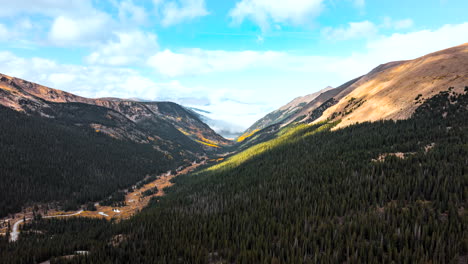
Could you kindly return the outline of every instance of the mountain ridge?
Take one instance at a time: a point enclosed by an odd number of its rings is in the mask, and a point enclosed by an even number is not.
[[[449,87],[453,87],[455,92],[462,92],[468,79],[468,43],[428,54],[413,60],[391,62],[378,67],[368,74],[370,78],[361,80],[348,90],[341,93],[337,96],[339,102],[325,111],[323,115],[316,121],[343,119],[338,128],[358,122],[385,120],[391,119],[395,120],[406,119],[411,116],[424,99],[430,98]],[[380,71],[375,73],[376,69]]]
[[[52,118],[47,110],[51,108],[51,103],[80,103],[99,106],[116,111],[135,123],[145,123],[153,121],[160,122],[163,120],[173,126],[181,133],[197,142],[208,149],[213,148],[208,145],[228,145],[229,141],[220,136],[207,125],[203,121],[180,105],[170,102],[142,102],[124,99],[114,98],[103,98],[93,99],[79,96],[74,94],[44,86],[21,79],[0,74],[0,91],[2,95],[0,98],[0,105],[22,112],[37,113],[44,117]],[[114,131],[108,133],[110,136],[123,137]],[[106,132],[105,127],[102,131]],[[147,138],[152,136],[148,134]]]
[[[328,85],[327,87],[317,92],[303,96],[297,97],[288,103],[284,105],[278,109],[271,112],[262,118],[258,120],[252,125],[244,131],[245,132],[237,139],[240,143],[257,132],[272,125],[283,122],[288,119],[293,115],[297,113],[302,111],[306,105],[313,101],[323,93],[335,89]]]
[[[396,120],[409,118],[418,106],[422,104],[423,99],[427,99],[450,87],[454,87],[454,92],[462,92],[468,78],[468,43],[434,52],[412,60],[393,61],[379,65],[366,74],[349,81],[336,88],[321,91],[311,94],[313,99],[301,107],[299,111],[286,113],[284,112],[293,101],[268,114],[246,130],[240,141],[243,141],[270,125],[278,124],[277,129],[296,122],[302,123],[321,122],[328,120],[341,120],[340,124],[333,129],[338,129],[356,123],[391,119]]]

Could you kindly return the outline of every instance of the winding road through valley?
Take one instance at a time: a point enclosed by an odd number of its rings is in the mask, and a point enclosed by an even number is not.
[[[19,230],[19,226],[25,221],[23,220],[18,220],[13,226],[12,231],[10,235],[10,242],[14,242],[18,240],[20,231]],[[42,217],[45,218],[50,218],[69,217],[76,216],[82,213],[83,211],[84,210],[80,210],[76,212],[76,213],[64,215],[46,216]],[[24,220],[28,221],[32,219],[31,218],[27,218]]]

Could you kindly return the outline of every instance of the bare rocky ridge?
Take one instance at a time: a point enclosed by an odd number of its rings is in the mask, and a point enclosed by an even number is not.
[[[126,138],[139,143],[148,143],[158,141],[162,141],[170,145],[178,144],[158,134],[170,126],[178,132],[165,131],[169,133],[191,138],[197,144],[207,149],[211,149],[216,146],[229,144],[229,141],[220,136],[204,123],[194,114],[183,107],[174,103],[166,102],[143,102],[113,98],[90,99],[59,90],[50,88],[20,79],[0,74],[0,105],[29,114],[35,114],[49,118],[57,118],[63,115],[64,108],[81,108],[80,104],[86,104],[106,109],[94,109],[94,111],[106,111],[100,115],[110,122],[97,121],[92,123],[92,118],[83,124],[79,123],[76,125],[87,125],[98,131],[115,138],[122,139]],[[119,124],[114,126],[108,124]]]
[[[462,92],[464,87],[468,85],[468,43],[459,46],[436,52],[413,60],[387,63],[376,68],[357,82],[336,96],[337,104],[327,109],[317,121],[322,121],[327,119],[342,120],[338,127],[343,127],[358,122],[394,119],[395,120],[409,118],[423,101],[453,86],[455,92]]]
[[[468,42],[461,45],[437,52],[412,60],[391,62],[380,65],[367,74],[352,80],[334,89],[326,89],[305,97],[311,100],[306,103],[297,99],[262,118],[246,131],[244,135],[249,137],[266,127],[275,124],[279,124],[278,128],[296,122],[308,123],[329,120],[342,120],[337,128],[343,127],[359,122],[394,119],[393,120],[409,118],[421,103],[435,95],[452,87],[454,92],[462,92],[465,86],[468,86]]]
[[[315,98],[302,107],[301,111],[298,112],[291,115],[282,122],[282,126],[288,125],[293,122],[303,122],[312,121],[321,116],[322,114],[327,108],[336,103],[335,97],[359,81],[363,77],[358,77],[336,88],[321,93]]]
[[[292,116],[297,117],[298,113],[302,113],[308,106],[312,102],[316,101],[316,99],[324,93],[330,91],[335,90],[333,87],[329,86],[319,91],[305,96],[296,98],[287,104],[276,110],[270,113],[255,123],[247,129],[243,136],[243,138],[255,132],[263,129],[269,126],[280,123],[284,123],[289,122],[286,120],[290,120]]]

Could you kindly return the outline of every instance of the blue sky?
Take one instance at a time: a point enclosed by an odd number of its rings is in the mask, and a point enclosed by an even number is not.
[[[380,64],[395,60],[410,59],[435,51],[468,42],[468,1],[464,0],[290,0],[286,1],[274,0],[71,0],[0,0],[0,72],[29,80],[88,97],[107,97],[140,98],[150,100],[168,100],[209,111],[211,118],[230,122],[229,129],[240,131],[261,117],[296,97],[315,92],[329,85],[336,87],[345,82],[366,73]]]

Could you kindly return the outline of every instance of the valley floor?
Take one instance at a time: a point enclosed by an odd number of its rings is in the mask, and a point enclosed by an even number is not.
[[[127,193],[125,199],[125,205],[120,207],[106,206],[102,206],[96,203],[96,211],[86,211],[82,210],[69,212],[55,210],[41,211],[36,211],[44,218],[62,218],[76,216],[92,218],[101,218],[109,220],[113,219],[120,220],[128,219],[129,218],[140,211],[147,206],[153,197],[160,197],[165,195],[164,188],[174,185],[171,181],[175,177],[192,172],[200,166],[204,165],[210,161],[206,158],[199,163],[194,162],[189,166],[184,169],[174,173],[170,171],[159,176],[153,181],[132,192]],[[9,218],[1,219],[1,222],[9,222],[12,229],[10,236],[10,241],[17,241],[20,233],[20,226],[24,223],[24,219],[27,222],[33,219],[34,215],[34,207],[29,207],[23,211],[25,212],[15,214],[13,218]],[[156,187],[158,192],[146,196],[142,193]],[[0,235],[6,235],[7,231],[7,225],[6,225],[0,229]]]

